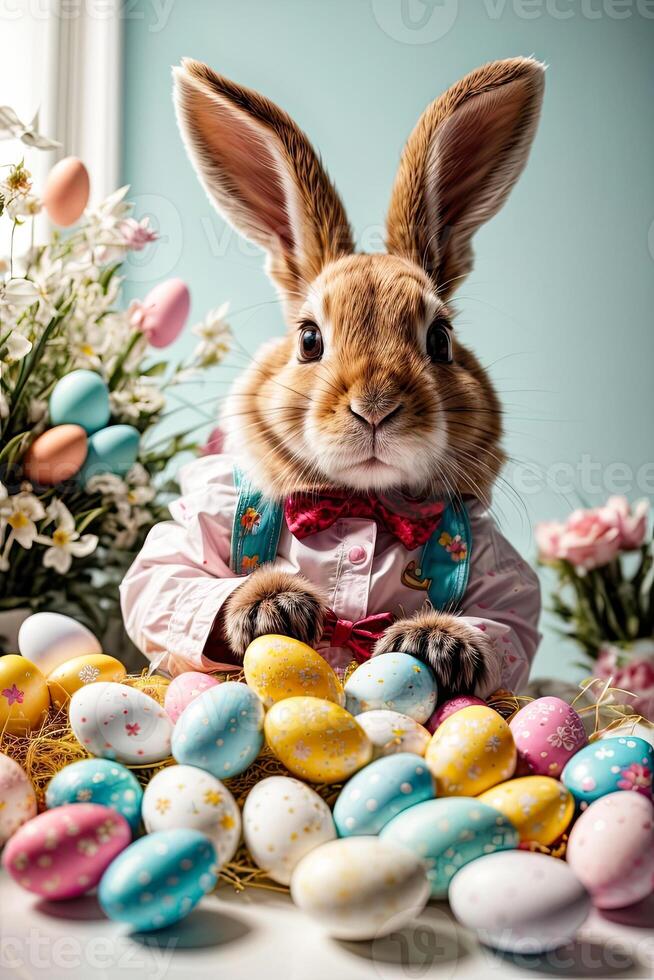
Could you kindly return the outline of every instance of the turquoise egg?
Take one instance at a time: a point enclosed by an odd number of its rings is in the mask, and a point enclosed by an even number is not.
[[[353,715],[376,709],[390,709],[409,716],[423,724],[430,716],[435,708],[437,697],[437,684],[431,669],[412,655],[399,652],[390,652],[372,658],[359,666],[345,684],[346,708]]]
[[[143,792],[135,776],[124,766],[108,759],[92,758],[70,764],[55,775],[48,785],[46,792],[46,807],[50,809],[64,805],[85,802],[100,804],[116,810],[128,821],[133,834],[139,829]]]
[[[204,692],[185,708],[175,726],[172,738],[172,754],[177,762],[194,766],[207,771],[220,779],[232,777],[244,771],[258,756],[264,741],[263,729],[264,713],[263,703],[247,684],[236,682],[225,682]]]
[[[572,757],[563,769],[561,780],[582,808],[603,796],[621,790],[634,790],[651,799],[653,787],[654,761],[654,747],[642,738],[634,736],[620,736],[601,739],[584,747]]]
[[[57,382],[50,396],[49,405],[49,412],[52,425],[76,424],[84,428],[87,434],[91,434],[107,425],[110,415],[109,390],[101,376],[93,371],[80,369],[67,374]]]
[[[333,812],[334,821],[340,837],[378,834],[387,823],[401,812],[426,800],[433,799],[435,792],[432,776],[423,758],[413,753],[400,753],[378,759],[357,772],[346,784],[337,798]]]
[[[207,836],[197,830],[185,829],[174,829],[149,834],[130,844],[109,867],[101,879],[98,891],[98,900],[105,914],[111,919],[126,923],[139,932],[162,928],[183,919],[217,883],[215,847]]]
[[[137,458],[140,441],[140,432],[132,426],[123,424],[117,424],[99,430],[89,437],[87,457],[80,474],[80,479],[83,485],[92,477],[109,473],[119,476],[123,476],[131,469]]]
[[[460,868],[483,855],[519,847],[519,835],[512,823],[496,809],[469,797],[448,797],[423,802],[401,813],[383,828],[380,837],[390,839],[406,847],[424,860],[433,898],[446,898],[450,881]]]

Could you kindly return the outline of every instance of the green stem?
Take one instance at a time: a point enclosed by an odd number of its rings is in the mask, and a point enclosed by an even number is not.
[[[123,373],[123,367],[126,360],[140,339],[142,334],[137,330],[130,339],[125,349],[118,359],[111,375],[109,379],[108,386],[110,390],[114,390]]]

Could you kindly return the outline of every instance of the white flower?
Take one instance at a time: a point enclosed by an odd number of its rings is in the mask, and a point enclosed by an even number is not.
[[[112,392],[110,398],[112,413],[117,416],[131,420],[138,420],[141,415],[153,415],[161,411],[165,404],[165,399],[158,387],[147,378],[140,378],[129,382],[124,388]]]
[[[47,508],[48,523],[54,521],[57,526],[53,533],[52,538],[39,534],[36,539],[40,543],[47,546],[43,559],[43,567],[50,567],[59,573],[63,575],[69,571],[73,557],[86,557],[94,551],[98,543],[98,537],[89,533],[82,536],[76,531],[74,518],[62,501],[55,498]]]
[[[192,328],[192,333],[199,337],[201,341],[194,353],[194,360],[205,367],[216,364],[224,358],[230,349],[231,330],[226,318],[229,307],[229,302],[223,304],[217,309],[209,312],[204,320]]]
[[[18,308],[26,308],[30,306],[39,299],[39,293],[35,283],[27,279],[21,278],[12,278],[0,286],[0,301],[4,304]]]
[[[31,549],[33,542],[39,537],[35,521],[42,519],[46,513],[39,499],[27,491],[22,491],[16,495],[10,496],[3,484],[0,483],[0,535],[3,535],[7,527],[10,527],[0,558],[0,571],[7,571],[9,567],[9,554],[15,542],[27,550]]]
[[[36,196],[29,194],[22,194],[14,197],[7,205],[6,212],[12,218],[37,215],[42,209],[42,203]]]
[[[47,150],[59,147],[61,144],[42,135],[37,131],[38,121],[38,112],[30,124],[23,123],[12,108],[8,106],[0,106],[0,140],[10,139],[14,138],[19,139],[28,146],[40,149]]]
[[[32,349],[32,343],[19,333],[14,330],[6,337],[0,347],[0,359],[6,363],[11,364],[23,359]]]

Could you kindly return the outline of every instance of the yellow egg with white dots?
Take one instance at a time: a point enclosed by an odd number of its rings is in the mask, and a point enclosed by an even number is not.
[[[243,663],[246,682],[258,695],[267,708],[280,700],[297,696],[311,696],[327,700],[341,706],[346,702],[342,685],[333,669],[321,655],[309,646],[295,639],[280,635],[265,635],[255,639],[246,650]]]
[[[0,657],[0,735],[4,732],[13,735],[22,735],[39,727],[46,719],[50,705],[50,698],[46,679],[38,668],[23,656],[12,654]]]
[[[438,796],[476,796],[493,786],[510,778],[516,769],[517,751],[509,726],[499,713],[486,706],[474,705],[462,709],[446,718],[435,731],[425,753],[425,760],[436,782]]]
[[[266,741],[273,752],[294,776],[317,783],[333,783],[345,780],[371,760],[373,751],[372,744],[352,715],[339,705],[324,699],[301,696],[284,699],[274,704],[267,713],[264,724]]]
[[[493,807],[505,815],[518,831],[522,842],[536,842],[547,846],[557,840],[567,829],[573,817],[575,808],[574,800],[570,792],[558,781],[550,777],[534,775],[515,779],[497,785],[478,796],[479,800]]]
[[[48,677],[48,683],[51,699],[54,706],[60,708],[65,705],[76,691],[89,684],[96,682],[120,682],[126,677],[126,670],[123,664],[113,657],[100,653],[85,655],[68,660],[58,666]]]

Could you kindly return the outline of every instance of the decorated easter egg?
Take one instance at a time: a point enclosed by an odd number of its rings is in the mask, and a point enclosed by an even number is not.
[[[77,690],[89,684],[100,681],[109,681],[120,682],[126,677],[126,670],[123,664],[111,656],[96,653],[84,655],[64,662],[54,669],[48,677],[51,701],[55,707],[63,707]]]
[[[492,786],[511,778],[516,767],[516,750],[509,726],[499,714],[487,706],[470,706],[460,710],[441,723],[433,735],[425,753],[425,759],[436,781],[437,795],[452,796],[476,796]]]
[[[79,896],[95,887],[106,869],[131,840],[131,832],[127,821],[116,811],[94,803],[80,803],[47,810],[26,823],[10,838],[5,847],[2,864],[12,877],[24,888],[50,900],[66,899]]]
[[[354,715],[374,709],[391,709],[410,716],[420,723],[425,722],[433,712],[436,703],[437,689],[435,677],[428,666],[409,654],[392,652],[374,657],[359,666],[351,675],[345,685],[346,707]]]
[[[15,735],[22,735],[38,727],[45,721],[50,705],[50,698],[46,680],[41,672],[33,663],[22,656],[11,654],[0,657],[0,730]]]
[[[105,426],[109,420],[110,415],[109,394],[108,387],[100,375],[93,371],[85,369],[78,369],[62,377],[56,384],[50,396],[49,405],[50,419],[53,425],[77,425],[83,428],[87,434],[93,433]]]
[[[291,877],[291,896],[296,905],[313,918],[332,937],[349,940],[364,940],[377,939],[399,930],[422,911],[429,897],[429,885],[421,859],[392,841],[372,836],[361,836],[331,841],[313,850],[299,862]]]
[[[600,740],[621,736],[640,737],[654,747],[654,726],[649,725],[645,720],[638,722],[634,722],[630,721],[611,729],[604,734],[600,736]]]
[[[138,455],[140,439],[140,433],[134,426],[123,424],[118,424],[105,427],[93,433],[88,440],[88,454],[80,475],[81,482],[84,486],[92,477],[109,473],[118,476],[125,476],[135,463]]]
[[[541,776],[527,776],[499,784],[479,795],[479,800],[493,807],[505,815],[517,829],[523,842],[534,841],[544,845],[550,845],[566,831],[574,815],[575,805],[573,797],[561,783],[551,777]]]
[[[463,926],[474,931],[483,944],[502,951],[530,955],[557,949],[570,941],[587,918],[591,905],[588,893],[568,865],[547,855],[522,851],[508,851],[482,857],[463,868],[455,877],[449,889],[450,906],[456,918]]]
[[[209,688],[217,686],[219,682],[215,677],[210,674],[194,671],[190,671],[180,674],[172,679],[165,692],[164,707],[174,724],[181,714],[192,701]]]
[[[210,773],[190,765],[174,765],[160,770],[150,781],[145,789],[142,808],[144,825],[148,833],[184,827],[200,831],[210,838],[216,850],[218,864],[222,866],[232,859],[239,843],[241,831],[241,817],[239,809],[231,793],[223,783]]]
[[[112,682],[96,682],[83,687],[74,693],[70,701],[69,710],[70,725],[79,742],[93,755],[133,765],[144,764],[162,761],[170,755],[173,726],[163,707],[141,691],[123,684]]]
[[[175,726],[172,744],[172,753],[176,761],[206,770],[218,778],[228,778],[243,772],[257,757],[263,744],[263,730],[264,708],[258,696],[245,684],[229,681],[208,689],[189,704],[179,718]]]
[[[485,701],[472,695],[460,695],[444,702],[436,708],[430,717],[425,723],[425,727],[429,732],[433,733],[442,722],[451,715],[464,708],[476,705],[487,706]]]
[[[129,770],[117,762],[99,758],[81,760],[65,767],[56,774],[48,784],[45,800],[47,809],[51,809],[69,804],[94,803],[109,807],[122,815],[128,823],[133,833],[137,832],[140,822],[143,792],[137,779]]]
[[[434,797],[434,787],[433,780],[424,760],[419,756],[409,753],[403,753],[378,759],[363,768],[349,780],[337,798],[334,808],[334,820],[340,837],[378,834],[385,825],[402,811]]]
[[[407,848],[425,861],[432,898],[446,898],[450,881],[461,867],[485,854],[517,847],[519,843],[519,834],[510,821],[497,810],[474,799],[454,797],[426,801],[405,811],[390,821],[382,831],[381,836]]]
[[[36,438],[29,448],[23,460],[23,470],[26,477],[35,483],[45,486],[54,486],[73,477],[81,468],[87,456],[87,438],[85,430],[80,425],[59,425],[44,432]]]
[[[558,697],[542,697],[531,702],[519,710],[509,722],[518,754],[518,769],[519,773],[558,777],[569,759],[586,744],[587,738],[582,720],[573,707]]]
[[[295,639],[279,635],[265,635],[257,638],[249,645],[245,653],[243,663],[246,682],[258,695],[266,707],[288,697],[309,695],[331,701],[342,706],[346,703],[343,688],[335,672],[323,657],[309,646]]]
[[[651,801],[638,793],[617,792],[604,796],[592,803],[579,817],[571,831],[565,856],[569,865],[591,894],[594,904],[600,908],[609,909],[632,905],[654,892],[654,807]]]
[[[217,880],[215,848],[207,836],[196,830],[178,828],[149,834],[132,843],[112,864],[102,878],[98,891],[98,900],[105,914],[111,919],[126,923],[137,931],[149,931],[170,925],[186,917],[203,897],[214,888]]]
[[[172,278],[156,285],[143,300],[140,321],[140,328],[146,335],[150,344],[157,348],[166,347],[174,341],[183,328],[190,310],[190,295],[187,285],[179,278]]]
[[[50,219],[59,226],[67,227],[73,224],[81,217],[88,202],[90,191],[90,181],[88,171],[81,160],[72,155],[59,161],[48,174],[44,185],[43,196],[43,204]]]
[[[314,697],[293,697],[277,702],[268,712],[265,719],[265,738],[271,750],[293,775],[317,783],[342,782],[372,759],[372,746],[368,738],[349,712],[335,703]]]
[[[33,786],[26,773],[17,762],[4,754],[0,753],[0,847],[17,831],[20,826],[36,815],[37,809],[36,797]]]
[[[426,729],[412,718],[389,709],[378,709],[362,713],[357,716],[357,722],[364,731],[373,745],[373,757],[385,756],[401,752],[409,752],[423,756],[430,739],[430,734]]]
[[[274,880],[285,885],[289,884],[293,870],[301,859],[311,850],[337,837],[331,812],[324,800],[313,790],[305,784],[293,778],[282,776],[271,776],[257,783],[247,796],[243,810],[243,827],[245,843],[255,863]]]
[[[561,779],[582,807],[605,795],[621,790],[634,791],[652,799],[654,765],[654,747],[643,739],[635,736],[618,736],[593,742],[576,753],[564,768]]]
[[[86,655],[101,654],[102,650],[99,642],[89,629],[68,616],[54,612],[38,612],[28,617],[21,625],[18,635],[18,645],[21,655],[34,663],[46,677],[57,667],[66,661]]]

